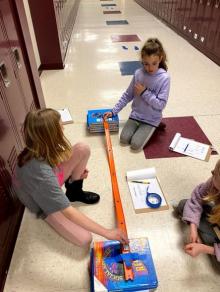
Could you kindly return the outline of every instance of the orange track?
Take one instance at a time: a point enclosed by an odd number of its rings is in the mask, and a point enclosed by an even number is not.
[[[110,135],[108,122],[105,119],[103,123],[104,125],[107,147],[108,160],[111,177],[112,186],[112,190],[115,204],[115,206],[117,221],[118,228],[121,229],[127,236],[127,231],[124,214],[121,201],[120,196],[117,179],[114,161],[113,153]],[[133,280],[134,276],[133,274],[132,267],[127,267],[124,262],[124,267],[125,279],[128,280]],[[129,253],[130,249],[128,245],[124,246],[122,246],[122,253]]]

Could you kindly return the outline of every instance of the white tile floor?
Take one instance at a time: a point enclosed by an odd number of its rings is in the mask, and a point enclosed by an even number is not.
[[[101,202],[95,206],[75,205],[80,210],[107,227],[115,227],[115,222],[110,179],[103,135],[89,135],[86,130],[86,113],[88,109],[97,108],[112,107],[130,82],[131,76],[120,76],[118,61],[139,60],[138,52],[133,49],[134,45],[141,46],[148,37],[158,37],[163,43],[168,55],[170,73],[172,80],[170,98],[163,116],[176,116],[193,115],[212,143],[220,154],[220,89],[219,85],[220,75],[220,68],[171,30],[131,0],[114,0],[122,14],[117,15],[106,15],[102,14],[101,2],[97,0],[81,0],[77,18],[66,59],[66,66],[64,70],[47,71],[43,72],[41,79],[47,107],[58,108],[69,107],[75,124],[65,126],[65,133],[72,143],[83,141],[90,145],[92,153],[89,163],[90,175],[85,184],[85,189],[95,190],[101,194]],[[113,134],[112,141],[121,196],[125,213],[129,237],[149,237],[159,281],[158,291],[171,292],[193,291],[195,292],[220,291],[220,275],[213,269],[207,256],[203,256],[193,259],[186,255],[182,250],[185,234],[181,225],[172,215],[172,210],[145,214],[135,214],[124,174],[128,170],[155,166],[168,202],[189,196],[195,185],[209,177],[211,170],[219,156],[212,156],[208,163],[187,157],[179,158],[145,160],[143,152],[133,154],[128,147],[120,147],[117,135]],[[43,222],[36,219],[26,210],[22,223],[12,260],[4,292],[89,292],[89,279],[87,273],[88,252],[74,246],[62,239]],[[138,34],[142,41],[135,43],[111,43],[110,36],[113,34]],[[105,20],[128,20],[129,25],[115,26],[107,26]],[[131,107],[127,106],[120,114],[121,127],[128,116]],[[124,51],[121,45],[127,45],[129,49]],[[95,234],[94,239],[100,239]]]

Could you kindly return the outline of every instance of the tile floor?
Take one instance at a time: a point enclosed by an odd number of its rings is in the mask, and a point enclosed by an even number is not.
[[[60,108],[69,107],[75,123],[65,127],[65,133],[72,143],[83,141],[89,144],[92,150],[91,158],[89,162],[90,175],[85,184],[86,189],[95,190],[101,194],[101,202],[95,206],[75,205],[80,210],[107,227],[115,227],[115,222],[110,179],[103,135],[88,135],[86,128],[86,113],[88,109],[97,108],[112,107],[130,82],[131,76],[120,76],[118,61],[139,61],[139,51],[134,50],[135,45],[140,47],[148,37],[158,37],[163,43],[168,55],[169,72],[172,79],[170,98],[164,113],[164,117],[175,116],[193,115],[216,149],[220,154],[220,89],[219,85],[220,75],[220,68],[165,25],[139,6],[132,0],[114,0],[117,5],[114,9],[123,12],[119,15],[104,15],[100,0],[81,0],[77,18],[66,59],[66,66],[64,70],[44,71],[41,79],[47,107]],[[207,256],[203,256],[193,259],[186,255],[182,249],[187,232],[172,215],[172,210],[135,215],[125,177],[126,170],[155,166],[163,189],[169,202],[174,199],[178,200],[189,196],[194,186],[209,177],[212,168],[219,157],[218,155],[212,156],[208,163],[187,157],[145,160],[143,152],[133,154],[128,147],[120,147],[117,134],[113,134],[112,141],[120,191],[124,209],[129,237],[139,237],[148,236],[150,243],[159,281],[158,291],[169,292],[195,291],[194,292],[220,291],[220,275],[213,269]],[[61,238],[42,221],[36,219],[26,210],[21,226],[4,291],[11,292],[89,292],[89,280],[87,272],[88,252],[72,245]],[[138,34],[142,42],[134,43],[112,43],[111,35]],[[128,20],[129,26],[106,26],[107,20]],[[120,114],[120,130],[128,116],[130,109],[129,104]],[[123,50],[122,45],[128,46],[128,50]],[[95,235],[93,239],[101,239]]]

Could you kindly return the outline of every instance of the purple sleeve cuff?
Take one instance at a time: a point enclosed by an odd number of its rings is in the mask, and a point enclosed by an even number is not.
[[[188,223],[194,223],[198,228],[200,221],[200,215],[199,218],[187,216],[183,216],[182,219],[182,220],[187,222]]]

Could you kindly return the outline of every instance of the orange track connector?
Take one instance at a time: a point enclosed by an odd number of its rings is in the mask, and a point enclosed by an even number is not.
[[[104,125],[107,147],[108,160],[111,177],[112,186],[112,190],[115,204],[115,206],[117,221],[118,228],[121,229],[127,236],[127,230],[121,200],[118,185],[115,167],[113,153],[110,135],[108,122],[105,119],[103,123]],[[133,280],[134,276],[133,274],[132,267],[127,267],[123,262],[125,276],[125,280]],[[128,245],[124,246],[122,246],[122,253],[129,253],[130,249]]]

